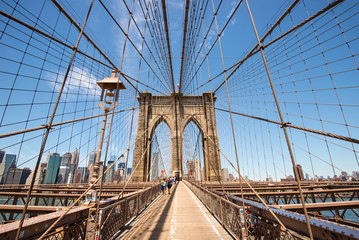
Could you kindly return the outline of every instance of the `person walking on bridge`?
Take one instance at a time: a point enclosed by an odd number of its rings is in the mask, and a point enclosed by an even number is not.
[[[166,180],[164,177],[163,180],[161,187],[161,190],[164,196],[165,193],[166,187]]]
[[[169,177],[167,183],[168,193],[170,196],[171,192],[172,182],[171,177]]]

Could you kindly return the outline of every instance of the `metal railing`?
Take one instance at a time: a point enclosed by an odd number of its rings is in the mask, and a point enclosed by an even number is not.
[[[99,211],[100,239],[109,239],[121,229],[127,222],[134,217],[152,201],[160,192],[160,185],[156,183],[156,185],[140,191],[129,194],[123,198],[118,200],[114,198],[101,201]],[[55,227],[53,231],[46,235],[43,239],[55,240],[58,239],[86,239],[89,211],[91,207],[87,206],[79,206],[69,211],[59,223]],[[20,235],[20,239],[37,239],[46,231],[48,226],[49,226],[61,216],[64,209],[56,212],[27,219],[26,218]],[[18,225],[18,221],[0,226],[0,239],[9,240],[15,239],[16,232]]]
[[[271,209],[285,226],[289,230],[285,231],[271,215],[266,208],[262,204],[248,200],[244,200],[245,204],[245,211],[241,204],[242,199],[205,188],[192,182],[184,181],[193,192],[206,206],[209,210],[233,236],[239,239],[308,239],[308,235],[303,214],[296,213],[271,207]],[[350,227],[320,219],[310,218],[310,222],[315,239],[359,239],[359,232],[357,228]],[[248,230],[245,230],[245,222]]]
[[[128,222],[147,206],[160,192],[160,185],[156,185],[137,194],[105,207],[99,209],[99,218],[100,232],[101,240],[105,240],[109,239],[121,229]]]

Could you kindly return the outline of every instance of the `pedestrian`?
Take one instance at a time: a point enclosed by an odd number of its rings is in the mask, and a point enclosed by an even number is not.
[[[165,193],[166,187],[166,179],[164,178],[161,186],[161,190],[164,196]]]
[[[172,182],[171,177],[170,177],[167,182],[168,194],[172,194],[171,193]]]

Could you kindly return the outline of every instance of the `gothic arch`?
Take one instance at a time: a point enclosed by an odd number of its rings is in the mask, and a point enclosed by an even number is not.
[[[170,130],[172,136],[173,134],[173,133],[170,119],[165,115],[158,115],[155,119],[151,120],[150,124],[149,125],[149,137],[152,138],[155,131],[158,126],[163,122],[167,125]]]
[[[167,96],[163,95],[157,96],[147,92],[141,92],[138,98],[139,104],[139,110],[137,134],[135,146],[134,159],[133,167],[138,166],[134,171],[132,181],[146,181],[147,173],[149,169],[151,138],[156,128],[161,122],[165,122],[168,126],[171,132],[172,150],[172,175],[181,177],[183,172],[182,153],[183,131],[189,122],[193,121],[201,131],[203,139],[203,144],[206,154],[204,161],[206,162],[205,171],[207,173],[204,180],[211,181],[218,180],[218,177],[221,177],[221,166],[219,154],[216,145],[218,146],[218,138],[215,118],[214,103],[216,98],[211,92],[200,95],[183,96],[183,93],[173,93]],[[215,141],[215,143],[207,141],[207,136]],[[208,167],[211,166],[213,170]]]
[[[190,122],[194,122],[195,124],[200,130],[202,134],[205,132],[203,128],[204,127],[203,124],[203,120],[199,117],[196,115],[189,115],[182,121],[181,130],[182,134],[183,132],[186,127]],[[203,137],[205,137],[204,134]]]

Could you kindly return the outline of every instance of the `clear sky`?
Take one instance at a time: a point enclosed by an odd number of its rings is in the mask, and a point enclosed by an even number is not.
[[[285,122],[304,127],[358,139],[358,55],[358,4],[354,1],[346,1],[266,47],[264,51]],[[0,92],[1,134],[39,126],[48,122],[73,51],[0,15],[0,73],[1,81]],[[116,22],[111,17],[99,1],[95,2],[84,31],[121,71],[139,82],[130,80],[141,91],[148,91],[154,94],[169,94],[173,89],[170,72],[161,1],[126,1],[102,1]],[[212,1],[191,1],[188,28],[186,55],[181,89],[184,94],[200,94],[207,91],[214,91],[224,80],[222,60],[225,70],[242,60],[257,43],[246,5],[243,1],[231,18],[231,15],[238,5],[238,1],[223,1],[213,0],[214,9],[219,8],[216,19],[211,25],[213,17]],[[233,114],[234,130],[238,152],[238,159],[242,173],[255,180],[271,177],[277,179],[293,174],[283,130],[277,125]],[[233,69],[227,70],[228,90],[224,84],[216,92],[216,107],[223,110],[229,110],[227,94],[233,111],[276,121],[280,121],[261,55],[257,53],[249,58],[231,75]],[[296,160],[310,176],[328,176],[339,175],[342,170],[350,173],[358,170],[357,144],[289,128],[289,140]],[[110,75],[111,68],[77,53],[54,120],[55,123],[103,113],[98,107],[99,89],[95,82]],[[71,46],[75,45],[79,33],[50,1],[23,1],[17,5],[12,1],[0,2],[1,10],[39,29]],[[44,152],[71,152],[76,148],[80,149],[80,164],[86,166],[89,152],[96,150],[99,138],[101,117],[57,127],[51,132]],[[174,82],[176,87],[180,81],[185,5],[185,0],[170,0],[166,3]],[[137,126],[137,109],[115,114],[108,154],[119,156],[130,146],[129,160],[131,165]],[[0,139],[0,149],[18,155],[18,165],[33,168],[39,151],[44,130]],[[290,5],[292,1],[281,1],[253,0],[249,2],[260,39]],[[306,0],[300,2],[272,33],[263,42],[264,46],[328,5],[328,0]],[[232,130],[229,114],[216,109],[220,148],[233,164],[237,164],[234,148]],[[58,2],[81,27],[91,2],[82,0],[59,0]],[[137,107],[136,92],[125,79],[121,78],[127,89],[120,92],[118,111]],[[160,124],[158,133],[159,147],[163,150],[165,165],[170,169],[171,155],[168,128]],[[81,51],[107,64],[112,65],[83,37],[78,47]],[[195,142],[199,130],[185,130],[184,143]],[[222,168],[228,168],[230,173],[236,173],[222,155]],[[146,6],[149,2],[150,23],[145,20]],[[226,25],[218,43],[217,39],[216,20],[220,32]],[[183,156],[194,156],[187,148]],[[118,26],[126,32],[128,27],[128,40]],[[129,9],[134,15],[129,24]]]

